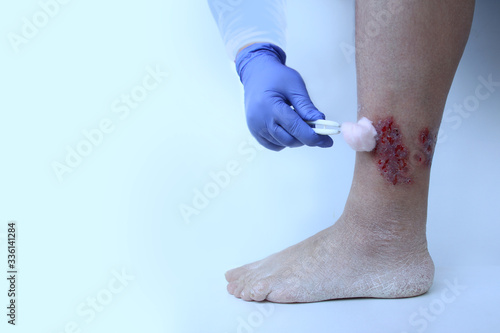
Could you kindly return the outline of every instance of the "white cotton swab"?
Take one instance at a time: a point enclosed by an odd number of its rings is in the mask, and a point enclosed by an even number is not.
[[[307,123],[314,126],[313,129],[317,134],[324,135],[333,135],[342,133],[345,141],[354,151],[372,151],[376,145],[376,140],[375,138],[377,133],[371,121],[365,117],[362,117],[357,123],[345,122],[340,125],[337,122],[325,120],[307,121]]]

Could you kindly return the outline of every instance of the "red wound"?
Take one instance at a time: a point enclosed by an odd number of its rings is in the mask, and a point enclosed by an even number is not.
[[[429,167],[431,166],[434,150],[434,149],[436,142],[437,136],[431,134],[428,128],[424,128],[420,133],[419,136],[419,144],[422,151],[423,156],[420,157],[420,162]]]
[[[397,124],[395,124],[393,117],[390,117],[379,121],[373,126],[376,128],[377,134],[376,138],[377,144],[374,150],[377,162],[378,169],[386,180],[395,185],[398,184],[411,184],[412,180],[409,175],[410,171],[409,160],[409,153],[408,149],[403,143],[403,138]]]

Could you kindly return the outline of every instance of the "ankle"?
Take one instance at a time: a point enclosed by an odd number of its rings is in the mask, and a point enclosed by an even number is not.
[[[397,260],[403,257],[417,253],[427,253],[427,245],[425,225],[425,220],[419,220],[406,217],[395,217],[389,213],[382,217],[375,213],[368,215],[358,213],[360,212],[346,210],[337,223],[339,227],[348,230],[349,237],[354,247],[358,249],[366,255],[383,255]]]

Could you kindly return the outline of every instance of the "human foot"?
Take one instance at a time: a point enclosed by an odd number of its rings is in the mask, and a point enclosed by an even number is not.
[[[371,228],[352,227],[348,217],[342,216],[336,224],[297,244],[259,261],[226,272],[226,278],[229,283],[227,289],[233,295],[248,301],[268,301],[281,303],[312,302],[332,299],[365,297],[376,298],[396,298],[416,296],[425,293],[431,286],[435,268],[427,249],[425,239],[407,241],[406,237],[396,233],[392,234]]]
[[[435,134],[425,128],[419,131],[413,131],[407,136],[402,135],[409,126],[401,126],[390,116],[379,120],[375,123],[377,145],[372,153],[357,153],[354,179],[344,213],[334,225],[299,243],[267,258],[226,272],[229,292],[240,299],[260,301],[265,300],[284,303],[299,302],[311,302],[331,299],[360,297],[395,298],[416,296],[425,293],[433,283],[434,265],[428,252],[426,239],[427,197],[431,162],[435,143]]]

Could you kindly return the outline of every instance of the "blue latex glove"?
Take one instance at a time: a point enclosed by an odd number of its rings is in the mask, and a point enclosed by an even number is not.
[[[304,145],[310,146],[329,147],[333,146],[333,141],[330,137],[316,134],[305,121],[312,121],[325,118],[324,114],[317,110],[310,99],[303,80],[298,72],[285,65],[286,56],[283,50],[275,45],[267,43],[256,43],[245,48],[239,53],[235,61],[237,70],[244,87],[247,123],[251,133],[264,147],[272,150],[279,151],[286,147],[298,147]]]

